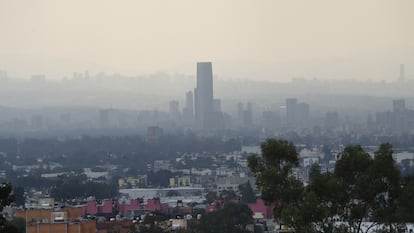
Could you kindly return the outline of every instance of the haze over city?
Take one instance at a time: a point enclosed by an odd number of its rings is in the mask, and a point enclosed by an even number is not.
[[[414,0],[288,0],[203,0],[28,0],[0,0],[0,233],[260,233],[413,233],[414,226]]]
[[[412,28],[414,3],[409,0],[393,1],[357,0],[334,2],[326,0],[304,1],[222,1],[218,0],[206,1],[181,0],[177,1],[84,1],[78,0],[66,1],[41,0],[37,1],[4,1],[0,2],[0,69],[7,70],[12,77],[26,78],[33,74],[46,74],[48,79],[59,79],[78,70],[88,70],[94,73],[102,72],[129,75],[146,75],[157,72],[193,74],[195,61],[214,61],[216,74],[220,78],[280,81],[289,81],[292,77],[356,80],[391,81],[398,77],[398,64],[404,64],[408,67],[414,67],[414,32]],[[407,75],[414,75],[413,69],[407,69]]]

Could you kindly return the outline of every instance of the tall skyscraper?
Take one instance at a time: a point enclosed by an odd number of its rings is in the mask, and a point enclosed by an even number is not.
[[[297,113],[297,99],[295,98],[289,98],[287,99],[286,100],[286,113],[287,123],[290,127],[291,126],[295,125],[296,121]]]
[[[186,107],[189,111],[189,113],[190,111],[192,116],[194,111],[194,109],[193,105],[194,107],[193,93],[190,91],[188,91],[186,94]]]
[[[399,79],[400,81],[404,81],[405,77],[405,65],[404,64],[400,64],[400,75]]]
[[[221,99],[214,99],[213,106],[213,111],[216,112],[221,112]]]
[[[184,122],[188,125],[192,125],[193,124],[194,114],[194,104],[193,95],[192,91],[188,91],[186,94],[186,104],[183,110],[183,118]]]
[[[301,102],[297,104],[296,115],[296,120],[295,124],[298,126],[303,127],[307,126],[308,120],[309,122],[310,112],[310,107],[308,103]]]
[[[286,122],[289,127],[300,128],[306,127],[308,125],[310,116],[310,108],[309,104],[304,102],[300,102],[295,98],[289,98],[287,99],[286,100]]]
[[[179,106],[179,102],[175,100],[173,100],[169,102],[169,110],[170,116],[171,116],[173,120],[178,120],[180,117]]]
[[[213,82],[212,69],[212,62],[198,62],[197,65],[197,74],[196,87],[194,91],[195,101],[195,119],[197,127],[203,129],[207,129],[211,126],[212,122],[212,116],[214,112]]]
[[[406,110],[405,103],[405,99],[396,99],[398,100],[393,100],[393,112],[405,112]]]

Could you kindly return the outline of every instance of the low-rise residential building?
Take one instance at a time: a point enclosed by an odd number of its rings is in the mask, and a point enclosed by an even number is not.
[[[94,221],[84,221],[80,222],[73,222],[51,223],[40,223],[30,224],[26,226],[26,232],[29,233],[54,233],[58,232],[73,233],[96,233],[96,222]]]
[[[28,198],[26,199],[25,208],[28,209],[50,209],[54,208],[55,204],[54,198],[50,198],[43,197],[39,198]]]
[[[99,216],[107,216],[112,215],[113,212],[115,208],[114,203],[114,201],[110,199],[107,199],[99,201],[92,199],[85,204],[87,205],[82,206],[82,212],[84,216],[88,215]]]
[[[120,199],[118,202],[118,206],[119,214],[120,214],[125,217],[131,217],[139,215],[143,213],[152,212],[160,212],[167,213],[169,208],[168,204],[162,203],[161,202],[159,198],[153,198],[151,199],[147,199],[146,202],[142,199]]]
[[[245,176],[244,177],[236,176],[229,176],[227,177],[222,177],[218,178],[217,183],[216,181],[217,187],[217,191],[216,189],[217,194],[219,194],[224,191],[234,191],[237,195],[239,192],[239,185],[246,183],[249,181],[254,184],[254,180],[249,178]]]
[[[29,233],[39,233],[37,232],[46,233],[62,232],[73,233],[96,233],[96,221],[86,220],[82,218],[82,209],[79,207],[70,207],[66,208],[42,209],[34,209],[20,210],[14,215],[18,218],[25,219],[26,223],[26,232]]]
[[[171,170],[172,167],[171,162],[170,160],[156,160],[155,159],[153,168],[154,172],[156,172],[162,170]]]
[[[123,189],[128,188],[139,188],[146,187],[148,184],[148,176],[146,175],[138,175],[140,176],[132,177],[128,177],[119,179],[118,182],[119,188]]]
[[[173,188],[147,188],[125,189],[121,189],[119,190],[120,194],[128,195],[130,199],[135,199],[140,198],[145,199],[156,198],[160,198],[167,197],[169,192],[174,192],[178,194],[178,196],[185,196],[183,197],[192,196],[201,196],[204,191],[204,189],[200,187],[175,187]]]
[[[173,187],[181,187],[192,186],[193,183],[192,180],[191,176],[176,176],[178,177],[174,177],[170,178],[170,185],[168,185],[172,188]]]

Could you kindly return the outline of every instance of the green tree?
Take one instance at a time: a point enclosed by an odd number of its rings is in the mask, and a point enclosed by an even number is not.
[[[295,229],[295,232],[300,233],[308,233],[315,232],[315,223],[318,223],[322,221],[325,214],[326,209],[321,207],[319,203],[318,199],[315,193],[311,192],[305,193],[300,202],[296,205],[289,205],[285,207],[282,211],[281,216],[283,223]]]
[[[60,200],[64,200],[76,198],[81,197],[86,197],[93,196],[98,199],[111,198],[117,195],[117,185],[113,183],[112,184],[89,181],[85,175],[72,175],[70,176],[63,176],[56,182],[56,186],[52,189],[51,194],[53,198]]]
[[[23,218],[13,218],[9,223],[8,230],[6,232],[10,233],[14,232],[18,233],[22,233],[25,232],[26,228],[26,220]]]
[[[395,165],[395,162],[392,156],[393,153],[391,144],[387,143],[381,145],[375,153],[375,157],[369,170],[370,176],[370,181],[367,186],[373,193],[372,195],[373,201],[371,209],[371,214],[374,221],[382,223],[388,228],[388,232],[397,232],[403,221],[402,217],[398,212],[398,201],[401,195],[401,177],[400,172]]]
[[[345,198],[337,200],[341,208],[338,212],[340,216],[347,220],[352,231],[359,232],[361,229],[361,224],[365,218],[369,218],[373,225],[383,224],[387,226],[388,232],[397,232],[401,227],[402,220],[398,210],[398,202],[401,192],[401,178],[400,171],[396,168],[395,163],[392,157],[393,152],[391,144],[387,143],[380,145],[373,158],[358,145],[346,147],[336,164],[335,169],[335,175],[343,185],[343,193],[346,194]]]
[[[239,185],[239,189],[241,196],[241,201],[247,203],[255,203],[256,201],[256,196],[254,192],[252,187],[251,186],[250,181],[247,182],[243,184]]]
[[[274,213],[275,217],[280,220],[281,213],[284,208],[290,205],[297,205],[302,197],[304,189],[302,182],[296,179],[292,174],[292,168],[298,166],[298,155],[293,144],[284,140],[272,139],[268,139],[263,143],[261,145],[262,157],[254,155],[248,157],[248,165],[256,179],[256,183],[260,189],[262,199],[266,201],[267,204],[275,204]]]
[[[221,190],[219,197],[226,202],[233,200],[238,199],[238,197],[236,193],[232,190],[223,190],[222,192]]]
[[[295,229],[296,233],[307,232],[333,232],[342,233],[353,232],[358,233],[362,231],[362,222],[366,219],[373,223],[370,228],[382,224],[385,232],[401,232],[405,227],[404,222],[409,222],[414,220],[412,199],[414,198],[414,179],[406,178],[404,183],[392,157],[393,152],[390,144],[382,144],[376,152],[374,158],[364,151],[360,145],[348,146],[340,153],[333,172],[322,172],[317,164],[312,167],[309,176],[309,184],[305,189],[298,180],[291,176],[290,170],[295,164],[292,154],[293,146],[285,141],[268,140],[262,145],[263,159],[256,156],[249,157],[249,167],[255,175],[262,194],[262,198],[271,203],[276,203],[276,217],[285,224]],[[337,217],[348,223],[338,225]],[[282,156],[287,153],[291,156]]]
[[[148,175],[148,180],[149,184],[155,187],[168,187],[169,185],[169,181],[171,177],[174,177],[174,173],[168,170],[159,170],[161,171],[154,172],[150,172],[146,175]]]
[[[217,198],[217,193],[215,192],[208,192],[208,194],[207,192],[205,196],[206,200],[206,203],[209,204],[213,203],[216,199],[217,201],[218,196]]]
[[[343,206],[347,203],[348,197],[347,193],[345,192],[346,188],[345,183],[332,172],[321,172],[319,165],[313,165],[309,174],[309,183],[306,189],[306,194],[311,193],[315,194],[316,200],[317,201],[312,208],[317,213],[312,220],[313,231],[319,230],[315,232],[327,232],[331,233],[334,232],[341,233],[350,232],[349,225],[345,224],[338,224],[337,221],[339,216],[343,221]],[[306,214],[306,211],[301,212]],[[309,218],[305,216],[304,218]]]
[[[1,183],[0,185],[0,233],[13,233],[18,232],[18,229],[6,220],[6,219],[1,213],[3,211],[4,207],[9,205],[13,202],[14,198],[12,194],[12,185],[9,183]]]
[[[18,187],[13,190],[14,198],[14,203],[18,206],[24,206],[25,202],[25,197],[24,192],[25,192],[23,187]]]
[[[356,232],[360,232],[363,220],[368,214],[372,205],[374,196],[373,190],[369,189],[368,186],[371,180],[369,169],[373,163],[373,160],[368,153],[365,152],[360,145],[346,147],[340,155],[340,159],[336,162],[334,174],[340,181],[343,185],[343,193],[346,195],[344,200],[339,203],[340,207],[339,216],[347,221],[351,229]]]
[[[223,208],[209,213],[202,217],[199,227],[200,232],[205,233],[247,233],[246,226],[253,223],[252,212],[246,204],[240,203],[226,202]]]
[[[2,183],[0,186],[0,232],[6,223],[6,220],[2,214],[1,215],[1,211],[5,208],[3,207],[10,205],[13,201],[14,199],[11,193],[12,191],[12,185],[9,183]]]
[[[332,173],[328,172],[322,173],[318,165],[313,165],[310,172],[309,183],[298,202],[288,205],[282,210],[281,217],[283,223],[293,228],[297,233],[330,232],[343,233],[348,232],[345,226],[347,225],[338,225],[335,218],[339,208],[338,203],[345,198],[343,191],[343,187],[341,183]]]
[[[403,221],[408,222],[414,222],[414,210],[414,176],[407,176],[402,179],[402,188],[400,197],[398,201],[398,205],[397,214],[402,217],[401,218]]]
[[[360,232],[362,223],[365,219],[369,219],[372,223],[371,227],[382,224],[387,227],[387,232],[398,232],[403,225],[401,215],[398,210],[398,202],[401,192],[401,179],[399,170],[396,168],[395,163],[392,157],[392,146],[389,144],[382,144],[376,152],[374,158],[364,151],[360,145],[346,147],[340,155],[335,167],[334,173],[326,172],[322,174],[318,166],[312,167],[307,192],[315,192],[318,201],[314,208],[320,215],[320,219],[314,219],[314,225],[316,225],[325,232],[340,232],[346,229],[350,232]],[[332,217],[338,216],[349,223],[338,227],[333,224]]]

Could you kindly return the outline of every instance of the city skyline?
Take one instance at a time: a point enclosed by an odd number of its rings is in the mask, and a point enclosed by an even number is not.
[[[69,233],[105,233],[178,232],[193,233],[320,232],[333,233],[414,232],[414,223],[414,111],[414,0],[351,0],[343,1],[321,0],[208,0],[120,0],[73,0],[67,1],[45,0],[0,0],[0,233],[46,233],[62,231]]]
[[[214,110],[213,78],[212,63],[210,62],[198,62],[197,65],[196,84],[196,88],[194,89],[195,103],[194,107],[195,113],[195,119],[197,127],[203,129],[207,128],[211,125],[212,121],[212,117]]]

